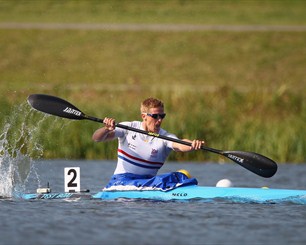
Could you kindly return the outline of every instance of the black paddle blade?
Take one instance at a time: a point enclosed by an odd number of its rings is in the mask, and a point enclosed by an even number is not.
[[[272,160],[264,156],[257,153],[250,152],[236,151],[224,151],[226,152],[222,152],[222,154],[240,165],[245,168],[258,175],[266,178],[270,178],[271,177],[276,173],[277,169],[277,164]]]
[[[28,103],[35,109],[42,112],[53,115],[65,118],[79,120],[83,119],[87,119],[84,113],[80,111],[80,110],[70,103],[60,98],[53,96],[42,94],[33,94],[28,97]]]

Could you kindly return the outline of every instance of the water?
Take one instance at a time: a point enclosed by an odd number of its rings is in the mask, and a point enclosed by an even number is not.
[[[33,161],[33,156],[38,159],[43,155],[43,147],[38,143],[39,139],[35,138],[44,127],[39,127],[43,120],[33,120],[33,116],[25,104],[16,108],[16,112],[11,115],[1,128],[0,137],[0,244],[170,244],[305,244],[306,240],[305,226],[306,212],[306,205],[300,205],[291,203],[271,204],[234,203],[229,201],[219,200],[208,202],[193,201],[187,202],[135,201],[69,200],[24,200],[12,198],[14,193],[34,193],[38,187],[46,187],[49,182],[52,192],[62,192],[64,188],[64,167],[81,167],[81,189],[90,189],[92,194],[100,191],[108,181],[115,167],[115,161],[85,161],[45,160]],[[214,186],[220,179],[227,178],[233,182],[234,186],[245,187],[260,187],[267,186],[271,188],[305,189],[306,164],[302,165],[296,165],[292,164],[280,165],[277,174],[271,179],[262,178],[233,163],[224,165],[203,163],[167,163],[162,169],[160,173],[178,170],[184,168],[190,171],[192,175],[198,179],[199,185]],[[16,116],[20,114],[25,115],[21,119]]]
[[[1,218],[0,233],[1,237],[0,244],[177,244],[305,244],[306,240],[305,226],[306,222],[306,205],[301,205],[289,203],[271,204],[232,203],[228,201],[201,202],[197,201],[185,202],[136,201],[68,200],[36,200],[28,201],[11,198],[0,199],[0,212]],[[215,185],[219,179],[227,178],[231,180],[235,186],[258,187],[267,186],[273,188],[306,189],[305,177],[306,165],[296,165],[292,164],[280,165],[277,174],[269,179],[262,178],[233,163],[224,165],[204,163],[167,163],[162,169],[161,173],[184,168],[189,170],[198,180],[200,185]],[[90,189],[92,194],[99,191],[107,182],[115,167],[115,162],[109,161],[75,161],[53,160],[34,162],[28,178],[18,189],[27,192],[34,192],[38,186],[45,187],[49,181],[52,191],[64,191],[64,167],[81,167],[81,189]]]

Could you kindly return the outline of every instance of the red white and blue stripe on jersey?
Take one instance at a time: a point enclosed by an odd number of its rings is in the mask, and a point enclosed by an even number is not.
[[[149,161],[144,159],[138,158],[127,153],[121,149],[118,149],[118,158],[122,160],[126,163],[143,168],[150,169],[160,169],[163,165],[163,163],[161,162],[157,162]]]

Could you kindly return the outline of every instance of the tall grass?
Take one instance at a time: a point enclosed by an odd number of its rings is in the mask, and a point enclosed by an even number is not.
[[[182,92],[181,94],[165,93],[161,90],[159,96],[166,104],[166,111],[168,115],[164,122],[164,128],[182,138],[198,138],[205,139],[209,146],[226,150],[235,150],[254,151],[268,156],[279,162],[305,162],[305,152],[306,148],[304,124],[306,116],[305,104],[302,96],[286,92],[282,94],[265,94],[255,95],[251,92],[247,93],[238,92],[231,88],[227,88],[227,92],[216,92],[206,93],[204,97],[201,92]],[[96,123],[84,121],[73,121],[47,116],[35,111],[31,111],[33,117],[32,121],[41,121],[36,126],[36,138],[43,146],[42,157],[47,158],[116,159],[116,142],[106,143],[93,143],[90,136],[100,125]],[[92,108],[85,106],[81,108],[85,113],[99,117],[110,116],[116,118],[118,122],[128,120],[140,119],[139,102],[150,94],[142,90],[143,96],[139,97],[139,93],[128,93],[124,97],[120,94],[104,95],[103,99],[94,98],[95,102],[90,104]],[[218,161],[224,161],[220,157],[214,154],[202,152],[195,152],[186,154],[173,153],[169,160]],[[17,118],[29,113],[29,107],[21,111],[13,112]],[[69,100],[79,107],[77,99]],[[110,97],[116,98],[116,106],[113,102]],[[21,126],[15,125],[16,130]],[[2,105],[8,102],[2,101]]]

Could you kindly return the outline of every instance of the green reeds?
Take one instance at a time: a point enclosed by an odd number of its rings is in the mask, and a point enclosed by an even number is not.
[[[228,88],[227,96],[219,92],[207,92],[204,97],[203,92],[183,92],[179,95],[171,93],[167,95],[160,91],[160,98],[165,101],[167,116],[164,122],[163,127],[170,132],[174,133],[180,138],[196,138],[205,139],[210,147],[226,150],[234,150],[253,151],[268,156],[278,162],[305,162],[306,140],[304,126],[306,115],[306,110],[302,95],[287,93],[277,95],[269,93],[256,95],[252,92],[238,92],[232,88]],[[91,140],[92,132],[102,125],[88,121],[74,121],[45,115],[30,109],[29,105],[21,110],[10,112],[15,114],[14,118],[19,118],[15,121],[14,128],[19,130],[21,126],[27,127],[31,134],[35,132],[35,137],[31,136],[31,140],[37,141],[43,147],[42,158],[92,159],[116,159],[116,142],[96,143]],[[149,94],[143,91],[144,96],[140,98],[138,93],[132,93],[123,97],[120,93],[111,95],[117,100],[115,104],[106,96],[102,98],[97,97],[86,106],[73,99],[69,100],[87,114],[99,117],[110,116],[116,118],[117,122],[140,119],[139,102]],[[202,152],[194,152],[186,154],[175,153],[171,154],[170,160],[199,161],[222,161],[226,160],[214,154]],[[27,141],[30,146],[35,142]],[[25,122],[21,120],[27,115]],[[133,99],[137,95],[137,100]]]

